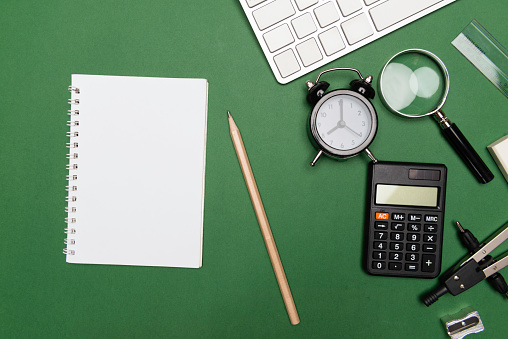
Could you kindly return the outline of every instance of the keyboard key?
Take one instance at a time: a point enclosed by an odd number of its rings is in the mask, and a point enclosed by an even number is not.
[[[403,243],[401,243],[391,242],[390,245],[390,250],[400,251],[403,250]]]
[[[398,271],[402,269],[402,264],[399,262],[390,262],[389,265],[389,270],[398,270]]]
[[[290,0],[275,0],[260,8],[255,10],[252,14],[260,30],[263,30],[293,15],[296,13],[292,5]]]
[[[393,213],[392,216],[392,220],[403,221],[405,220],[405,214],[403,213]]]
[[[429,222],[438,223],[439,221],[439,219],[437,215],[425,215],[425,222]]]
[[[422,257],[422,272],[432,272],[435,270],[436,262],[436,256],[432,254],[423,254]]]
[[[389,256],[390,260],[395,260],[399,261],[403,259],[402,253],[396,252],[390,252]]]
[[[390,239],[396,241],[402,241],[404,238],[404,233],[394,232],[393,231],[390,235]]]
[[[425,224],[424,226],[424,230],[425,232],[429,232],[433,233],[437,232],[437,225],[429,224]]]
[[[294,19],[291,22],[297,36],[297,37],[301,39],[313,33],[317,30],[312,17],[310,13],[307,13]]]
[[[404,223],[394,222],[392,222],[391,225],[391,229],[397,231],[403,231],[404,229]]]
[[[379,269],[384,270],[386,267],[386,263],[384,262],[378,262],[374,261],[372,264],[372,268],[375,269]]]
[[[363,13],[341,24],[343,30],[347,40],[350,45],[352,45],[374,34],[373,29],[372,31],[371,25],[365,13]]]
[[[322,33],[318,36],[322,46],[327,56],[329,56],[345,48],[345,44],[344,43],[337,27],[334,27]]]
[[[309,66],[323,58],[316,41],[314,38],[312,38],[302,43],[295,46],[304,66]]]
[[[270,52],[274,52],[294,42],[294,39],[289,27],[286,23],[264,34],[263,37],[267,45]]]
[[[420,232],[421,230],[421,224],[417,223],[409,223],[408,226],[408,231],[415,232]]]
[[[389,27],[433,5],[442,1],[443,0],[417,0],[413,1],[403,0],[388,0],[369,10],[371,16],[377,30],[380,31]]]
[[[293,51],[289,49],[275,56],[274,57],[274,61],[276,65],[281,76],[284,78],[299,71],[301,69],[297,59]]]
[[[296,3],[299,10],[303,10],[317,3],[319,1],[317,0],[295,0]]]
[[[420,234],[411,233],[407,235],[407,240],[412,242],[416,242],[420,241]]]
[[[318,21],[320,26],[323,28],[339,20],[339,15],[336,8],[333,4],[332,2],[327,2],[327,3],[314,9],[314,12]]]
[[[424,234],[424,238],[423,241],[429,243],[433,243],[437,241],[437,235],[433,234]]]
[[[407,246],[406,250],[410,252],[418,252],[420,248],[420,245],[418,244],[408,243]]]
[[[410,263],[412,264],[407,263],[405,267],[405,270],[408,271],[416,271],[418,270],[418,266],[419,265],[415,264]]]
[[[425,252],[436,252],[437,246],[434,244],[423,244],[422,249]]]
[[[246,0],[247,4],[249,7],[253,7],[267,0]]]
[[[388,236],[388,233],[386,232],[381,232],[377,231],[375,232],[374,233],[374,239],[377,240],[387,240]]]
[[[409,214],[408,219],[410,220],[408,221],[420,222],[422,217],[421,214]]]
[[[387,222],[381,222],[377,221],[379,222],[375,222],[374,227],[375,229],[380,230],[388,230],[388,226]]]
[[[361,0],[337,0],[337,2],[341,11],[344,16],[348,16],[357,11],[361,10],[362,8]]]
[[[409,261],[414,262],[418,261],[419,257],[419,254],[415,253],[406,253],[406,261]]]

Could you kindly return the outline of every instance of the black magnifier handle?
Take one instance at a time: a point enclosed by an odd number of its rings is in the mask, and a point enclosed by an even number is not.
[[[438,111],[434,116],[442,128],[442,132],[446,138],[460,156],[463,161],[474,175],[480,183],[489,183],[494,177],[493,173],[492,173],[462,133],[455,123],[451,123],[442,112]]]

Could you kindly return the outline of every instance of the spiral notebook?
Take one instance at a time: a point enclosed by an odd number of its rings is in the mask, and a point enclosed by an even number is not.
[[[197,268],[202,266],[202,247],[207,117],[207,104],[208,82],[204,79],[183,79],[91,75],[73,74],[72,78],[69,116],[69,159],[67,223],[64,254],[68,263],[180,267]]]

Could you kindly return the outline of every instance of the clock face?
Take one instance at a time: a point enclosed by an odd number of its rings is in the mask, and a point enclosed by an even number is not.
[[[368,146],[374,137],[377,127],[377,123],[375,111],[372,105],[366,98],[355,92],[347,90],[336,90],[325,95],[318,103],[314,109],[311,118],[311,127],[314,138],[318,145],[332,155],[343,157],[351,156],[357,154]]]

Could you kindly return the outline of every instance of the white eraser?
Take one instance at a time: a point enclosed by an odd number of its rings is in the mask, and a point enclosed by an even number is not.
[[[498,166],[506,180],[508,181],[508,134],[500,139],[489,145],[487,148]]]

